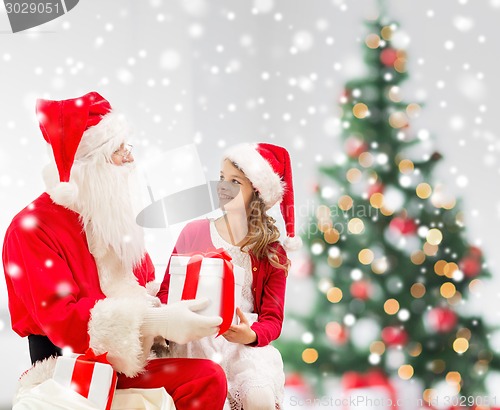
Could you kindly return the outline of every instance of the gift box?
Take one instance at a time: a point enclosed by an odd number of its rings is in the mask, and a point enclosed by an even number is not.
[[[168,303],[203,297],[208,298],[211,302],[209,306],[198,313],[209,316],[221,316],[223,320],[219,334],[223,333],[233,324],[237,324],[236,307],[240,306],[242,286],[244,281],[244,269],[231,263],[231,257],[224,251],[220,249],[213,252],[188,255],[172,255],[170,263],[170,281]]]
[[[382,371],[374,370],[366,373],[348,372],[343,375],[342,381],[343,399],[342,403],[345,410],[351,409],[362,410],[385,410],[397,408],[399,406],[395,389],[388,377]]]
[[[53,376],[53,380],[64,387],[69,388],[86,398],[99,409],[106,410],[110,410],[116,387],[117,377],[116,373],[106,358],[106,354],[96,356],[90,348],[84,355],[70,356],[61,356],[57,358]]]

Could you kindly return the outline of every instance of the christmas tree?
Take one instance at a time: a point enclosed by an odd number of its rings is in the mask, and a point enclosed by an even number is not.
[[[415,131],[410,126],[410,118],[422,108],[417,104],[402,101],[400,85],[406,78],[407,53],[398,46],[398,24],[380,18],[367,22],[369,31],[364,42],[367,76],[348,82],[341,97],[344,155],[335,165],[322,167],[318,193],[318,205],[304,240],[314,266],[312,270],[318,291],[315,307],[310,317],[292,316],[287,319],[299,321],[307,336],[297,340],[283,339],[277,343],[288,368],[320,380],[331,375],[341,375],[348,371],[367,372],[377,368],[387,375],[405,380],[419,379],[425,388],[423,400],[430,401],[440,383],[445,383],[457,397],[470,397],[485,393],[485,376],[490,369],[499,369],[499,359],[488,345],[488,329],[480,318],[467,315],[463,307],[467,296],[488,274],[481,250],[467,241],[463,215],[456,200],[439,185],[433,182],[432,173],[441,156],[438,152],[422,154],[420,147],[430,136],[425,130]]]

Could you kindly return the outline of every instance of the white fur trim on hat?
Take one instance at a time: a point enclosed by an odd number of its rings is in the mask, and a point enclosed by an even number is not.
[[[75,183],[69,182],[60,182],[52,187],[46,190],[53,202],[65,207],[69,208],[76,203],[78,196],[78,187]]]
[[[116,112],[112,111],[103,116],[99,123],[87,129],[84,133],[74,158],[77,160],[92,156],[97,153],[102,152],[106,155],[109,156],[123,143],[130,137],[130,127],[124,116]]]
[[[59,182],[59,177],[52,151],[49,148],[48,152],[51,162],[44,167],[42,171],[42,176],[46,187],[46,191],[49,195],[54,203],[56,203],[60,205],[71,209],[76,202],[79,190],[76,184],[69,182]]]
[[[290,252],[298,250],[302,247],[302,240],[299,236],[296,236],[292,237],[287,237],[284,242],[283,245],[286,251]]]
[[[138,300],[131,298],[107,298],[96,303],[91,312],[91,319],[88,326],[90,341],[90,346],[96,354],[102,354],[107,352],[107,357],[115,370],[129,377],[133,377],[143,370],[149,355],[149,347],[145,347],[142,339],[141,328],[148,305],[147,300]]]
[[[271,166],[260,154],[256,149],[256,145],[248,144],[241,144],[230,148],[224,153],[224,158],[228,159],[237,165],[251,182],[253,186],[259,193],[267,208],[270,208],[282,199],[285,187],[279,175],[276,174]]]

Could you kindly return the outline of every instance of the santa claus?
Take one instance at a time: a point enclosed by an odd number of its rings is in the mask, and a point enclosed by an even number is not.
[[[3,251],[3,260],[13,330],[23,337],[28,337],[31,359],[35,366],[22,377],[18,405],[22,408],[22,393],[51,375],[56,357],[65,349],[81,353],[91,347],[96,354],[107,353],[108,360],[119,374],[117,388],[164,388],[173,398],[178,409],[222,409],[226,394],[226,381],[222,370],[211,361],[187,359],[151,359],[150,350],[155,336],[181,343],[216,334],[222,318],[202,316],[195,312],[206,307],[207,300],[191,300],[163,306],[154,295],[154,267],[145,249],[142,229],[136,224],[129,182],[134,179],[134,160],[131,146],[127,144],[129,129],[124,118],[112,110],[109,102],[95,91],[78,98],[60,101],[38,100],[37,113],[43,137],[50,146],[54,161],[44,172],[47,190],[15,216],[6,233]]]

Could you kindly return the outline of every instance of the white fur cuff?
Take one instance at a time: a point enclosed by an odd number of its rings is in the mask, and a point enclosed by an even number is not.
[[[144,369],[150,349],[144,350],[141,328],[148,305],[146,300],[126,298],[107,298],[98,302],[91,311],[91,319],[88,326],[90,341],[90,346],[96,354],[108,353],[107,357],[115,370],[132,378]]]

